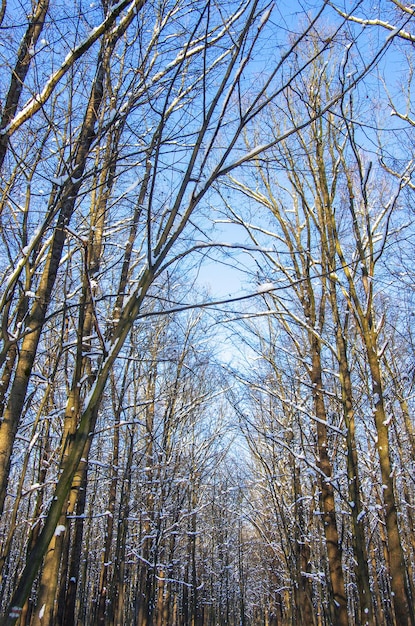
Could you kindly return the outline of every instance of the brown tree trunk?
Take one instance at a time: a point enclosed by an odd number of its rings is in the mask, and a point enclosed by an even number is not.
[[[314,611],[312,601],[312,585],[311,578],[306,575],[311,573],[310,560],[311,552],[307,529],[304,527],[305,523],[303,512],[302,495],[302,490],[299,470],[296,465],[296,461],[293,457],[291,464],[293,479],[294,503],[295,519],[297,530],[296,544],[297,580],[295,585],[299,618],[303,626],[315,626]]]
[[[10,83],[0,122],[0,130],[6,129],[16,112],[24,84],[33,56],[32,51],[35,47],[42,31],[49,6],[49,0],[39,0],[32,10],[32,19],[24,35],[18,51],[16,64],[11,73]],[[9,137],[7,132],[0,134],[0,169],[2,168],[6,154],[8,145]]]
[[[83,466],[84,470],[81,477],[80,489],[77,496],[73,532],[72,545],[69,560],[68,572],[65,587],[61,584],[60,588],[59,599],[58,623],[62,626],[72,626],[80,621],[76,621],[76,598],[81,560],[84,523],[84,517],[86,502],[87,489],[88,467],[86,463]]]
[[[352,384],[347,354],[347,344],[341,322],[336,285],[336,280],[331,278],[336,268],[337,233],[334,213],[332,205],[333,201],[333,190],[329,190],[324,154],[322,123],[319,121],[312,127],[315,132],[315,140],[317,171],[319,191],[317,204],[321,231],[321,245],[324,270],[330,278],[328,289],[328,295],[335,324],[335,335],[343,411],[346,429],[348,491],[351,508],[352,530],[352,541],[355,564],[356,581],[359,597],[359,610],[361,625],[373,626],[373,608],[371,596],[367,554],[362,514],[358,461],[355,437],[355,431]],[[347,308],[345,319],[349,320]]]
[[[77,196],[81,186],[83,172],[85,168],[90,147],[94,138],[94,128],[102,97],[102,83],[104,79],[104,69],[101,62],[98,67],[82,129],[78,141],[78,148],[72,176],[64,186],[59,201],[61,208],[43,273],[36,293],[36,297],[26,323],[26,332],[21,346],[13,382],[10,391],[9,399],[3,415],[3,420],[0,426],[0,515],[3,510],[5,500],[12,453],[14,443],[20,421],[29,382],[36,354],[53,288],[56,278],[66,237],[66,228],[69,223],[73,213]]]
[[[124,622],[125,577],[124,575],[125,565],[125,557],[127,537],[127,526],[130,507],[131,485],[132,478],[131,471],[135,441],[134,431],[130,436],[127,454],[127,458],[124,471],[124,479],[121,484],[120,501],[120,509],[118,517],[118,522],[113,572],[110,584],[109,604],[106,617],[106,626],[123,626]]]
[[[370,328],[368,327],[365,334],[368,360],[372,378],[374,405],[374,414],[377,436],[376,442],[381,472],[385,518],[388,546],[392,596],[392,601],[397,621],[400,626],[415,626],[414,606],[408,581],[404,555],[401,543],[395,494],[391,459],[390,455],[388,431],[389,427],[389,420],[385,410],[383,395],[383,386],[379,362],[377,354],[377,346]]]
[[[351,377],[347,355],[347,347],[344,331],[341,326],[334,287],[332,283],[331,288],[331,299],[332,309],[336,324],[336,339],[339,369],[339,377],[341,389],[341,395],[346,432],[348,492],[351,505],[352,541],[355,566],[356,583],[359,596],[359,620],[362,625],[373,626],[374,622],[374,614],[370,581],[361,498],[358,459],[355,435],[355,425]]]
[[[312,351],[312,366],[310,374],[315,411],[317,419],[317,444],[318,466],[322,473],[320,477],[320,502],[330,576],[330,587],[329,591],[331,620],[337,626],[348,626],[349,622],[347,608],[347,604],[342,565],[342,549],[340,545],[337,525],[335,504],[333,487],[331,482],[332,472],[331,462],[328,453],[327,416],[324,403],[321,372],[320,351],[317,340],[315,339]]]

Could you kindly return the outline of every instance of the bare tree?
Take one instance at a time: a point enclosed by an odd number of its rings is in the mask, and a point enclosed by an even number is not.
[[[399,500],[394,485],[391,456],[389,419],[385,406],[385,381],[381,366],[380,334],[382,330],[380,301],[376,291],[376,272],[388,241],[394,241],[392,233],[393,214],[406,178],[402,177],[395,188],[378,184],[378,195],[370,183],[372,164],[367,162],[356,138],[358,131],[352,97],[344,98],[339,108],[312,120],[315,113],[322,110],[330,92],[332,81],[344,81],[344,65],[338,78],[327,73],[325,61],[319,59],[305,80],[292,84],[284,102],[285,110],[292,120],[309,110],[310,122],[305,131],[299,131],[295,139],[283,142],[263,160],[257,160],[256,185],[234,180],[230,184],[253,203],[269,211],[269,229],[257,223],[249,224],[243,216],[230,208],[231,219],[246,230],[254,248],[263,254],[265,265],[258,264],[259,281],[267,281],[261,291],[269,292],[268,316],[275,315],[278,322],[287,331],[310,377],[311,393],[315,399],[315,412],[317,439],[317,461],[323,480],[321,486],[322,510],[333,523],[333,535],[328,534],[329,524],[325,524],[327,548],[337,545],[338,557],[328,551],[328,557],[332,564],[332,585],[336,594],[335,562],[341,563],[341,547],[336,521],[333,472],[334,451],[330,454],[330,430],[338,426],[330,423],[328,387],[331,378],[325,373],[327,356],[331,351],[337,361],[343,417],[346,428],[348,498],[352,505],[353,539],[360,598],[360,622],[373,623],[374,615],[369,584],[368,558],[366,554],[361,489],[354,414],[355,396],[352,382],[353,374],[349,364],[352,343],[348,338],[351,323],[360,337],[372,385],[373,409],[387,540],[387,563],[390,571],[393,605],[397,623],[413,623],[410,576],[405,562],[397,513]],[[294,303],[286,299],[286,284],[295,298]],[[272,168],[285,172],[276,177]],[[347,623],[346,603],[343,616]]]
[[[10,30],[15,8],[3,2],[0,17],[11,46],[2,48],[3,64],[8,68],[0,128],[1,198],[1,339],[0,507],[4,528],[12,521],[2,552],[4,566],[13,567],[13,575],[5,583],[4,605],[9,604],[1,624],[13,624],[23,609],[31,623],[71,622],[77,610],[75,568],[84,544],[95,554],[104,547],[105,559],[112,549],[113,520],[97,511],[94,496],[101,471],[91,461],[93,450],[110,461],[108,512],[128,518],[135,493],[132,468],[136,440],[142,436],[147,487],[162,479],[167,464],[154,465],[157,427],[166,437],[161,449],[167,454],[175,416],[189,416],[177,398],[188,398],[197,418],[193,388],[184,375],[191,347],[177,354],[176,371],[168,376],[159,363],[160,351],[140,335],[141,325],[196,303],[191,288],[176,302],[174,282],[212,249],[207,208],[219,198],[214,188],[230,173],[267,154],[272,149],[307,127],[318,128],[318,122],[371,70],[400,31],[393,31],[347,80],[339,81],[319,107],[303,109],[300,119],[281,107],[281,95],[296,88],[307,68],[328,51],[349,17],[338,20],[329,38],[316,37],[310,55],[300,54],[300,46],[317,30],[330,7],[325,1],[309,14],[301,30],[264,61],[261,52],[275,30],[274,7],[261,0],[244,0],[219,6],[212,1],[151,3],[138,0],[79,4],[79,8],[60,8],[47,2],[21,3],[17,29]],[[161,620],[163,601],[168,597],[166,613],[201,620],[197,528],[205,522],[198,515],[200,472],[205,449],[196,436],[182,461],[195,481],[183,494],[190,511],[180,547],[172,534],[161,549],[188,558],[189,570],[177,569],[186,584],[177,591],[158,560],[160,545],[146,535],[145,526],[162,535],[164,522],[150,487],[139,496],[150,514],[139,530],[121,523],[116,536],[116,561],[112,572],[99,557],[84,565],[79,585],[97,600],[93,608],[83,605],[79,611],[97,622],[129,619],[143,612],[142,621]],[[289,223],[285,232],[297,278],[305,281],[297,292],[304,316],[302,328],[315,360],[308,366],[314,406],[319,471],[327,544],[334,553],[330,559],[332,583],[341,623],[346,623],[346,607],[336,515],[332,459],[327,452],[329,399],[325,398],[324,380],[326,312],[335,282],[330,276],[321,281],[321,294],[315,291],[305,244]],[[132,371],[138,375],[134,394],[145,402],[146,422],[141,431],[134,422],[122,437],[120,429],[124,393],[129,393]],[[280,116],[272,134],[248,146],[243,137],[255,136],[257,119],[275,115]],[[142,564],[132,572],[123,561],[136,530],[142,541]],[[234,599],[219,606],[236,615],[236,590],[230,571],[222,582]],[[108,441],[96,434],[109,412],[114,435]],[[88,514],[101,520],[97,528],[108,537],[105,542],[83,523]],[[153,360],[153,368],[123,368],[123,362]],[[158,393],[159,370],[169,382],[171,396]],[[121,487],[114,467],[117,458],[126,465]],[[317,220],[308,215],[310,233],[325,216],[323,207]],[[159,398],[166,402],[162,426],[158,423]],[[296,245],[304,255],[304,264],[296,264]],[[28,533],[21,519],[31,519],[34,526]],[[32,588],[37,602],[26,603]],[[113,585],[107,607],[107,581]],[[25,461],[19,481],[20,453]],[[227,572],[228,556],[219,559]],[[139,607],[137,591],[146,597]]]

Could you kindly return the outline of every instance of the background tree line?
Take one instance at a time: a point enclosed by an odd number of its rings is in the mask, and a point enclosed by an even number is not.
[[[1,274],[0,575],[2,624],[272,625],[281,624],[414,624],[414,569],[413,274],[413,211],[412,8],[387,0],[374,7],[364,0],[347,9],[330,1],[287,7],[254,0],[227,3],[135,0],[68,5],[41,0],[31,3],[2,2],[0,165]],[[205,262],[232,264],[244,277],[247,297],[224,304],[205,291],[197,277]],[[223,342],[230,331],[234,361],[223,363]]]

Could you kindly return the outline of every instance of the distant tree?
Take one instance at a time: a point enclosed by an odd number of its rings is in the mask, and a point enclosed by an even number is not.
[[[383,373],[381,341],[384,315],[377,289],[377,276],[383,281],[383,269],[378,269],[387,246],[393,244],[396,231],[392,229],[402,188],[408,183],[403,176],[395,186],[380,179],[378,169],[376,190],[371,178],[372,168],[357,140],[359,130],[354,99],[351,95],[341,100],[340,107],[324,113],[325,103],[346,79],[346,67],[333,64],[330,58],[319,57],[309,72],[292,83],[281,106],[292,121],[309,114],[309,124],[294,137],[280,143],[263,158],[257,160],[252,179],[230,179],[231,189],[240,191],[252,206],[261,207],[262,223],[244,217],[243,212],[234,210],[229,201],[229,214],[233,222],[245,229],[252,247],[263,253],[256,272],[268,307],[263,314],[275,319],[275,325],[289,336],[300,363],[309,378],[310,394],[314,401],[313,416],[316,432],[316,465],[319,471],[321,504],[333,593],[332,620],[348,623],[347,606],[341,574],[343,551],[338,524],[340,517],[336,509],[338,482],[336,476],[339,425],[344,422],[347,472],[347,495],[352,523],[351,535],[356,565],[356,579],[360,597],[359,623],[373,623],[374,617],[369,580],[369,570],[364,523],[363,498],[356,437],[355,414],[357,398],[352,367],[354,341],[360,341],[372,385],[370,402],[365,411],[373,411],[387,542],[387,563],[390,574],[394,612],[398,623],[414,623],[409,563],[405,561],[398,517],[399,501],[393,477],[389,418],[385,403],[385,378]],[[341,410],[341,422],[331,420],[332,394],[339,397],[335,415]],[[276,127],[275,134],[281,134],[281,122],[274,118]],[[336,379],[330,374],[332,357],[335,363]],[[263,393],[273,395],[272,385],[267,384]],[[260,353],[267,360],[266,340]],[[305,46],[308,59],[315,49],[311,43],[311,51]],[[343,617],[333,615],[343,610]]]

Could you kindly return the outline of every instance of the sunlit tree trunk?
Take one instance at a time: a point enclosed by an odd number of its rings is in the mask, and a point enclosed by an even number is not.
[[[339,374],[346,430],[347,460],[347,469],[349,500],[351,504],[352,536],[353,551],[355,563],[356,582],[359,596],[359,610],[361,624],[373,625],[374,616],[368,564],[368,559],[362,509],[359,474],[358,459],[356,444],[352,388],[350,372],[347,359],[347,354],[344,336],[345,331],[338,325],[336,330],[339,366]]]
[[[337,286],[335,280],[329,280],[328,287],[328,298],[334,322],[335,343],[337,355],[339,377],[341,392],[341,400],[346,430],[348,492],[351,509],[352,531],[351,530],[357,587],[359,598],[359,612],[361,624],[372,626],[374,617],[371,592],[361,498],[357,448],[356,446],[352,380],[348,360],[348,353],[347,336],[350,313],[347,303],[343,312],[344,321],[342,326],[341,313],[338,300]],[[322,124],[318,121],[315,142],[316,166],[321,199],[320,212],[321,248],[324,270],[330,277],[335,275],[336,243],[336,230],[332,205],[333,199],[329,189],[328,174],[325,166]],[[332,190],[338,181],[334,180],[332,184]]]
[[[356,213],[357,209],[352,176],[345,162],[344,166],[348,176],[348,206],[353,222],[353,232],[361,271],[359,278],[362,283],[364,297],[359,296],[357,281],[346,261],[345,255],[336,229],[332,228],[336,239],[336,250],[348,284],[349,297],[365,351],[371,378],[373,405],[373,415],[376,432],[376,446],[378,454],[382,486],[386,530],[388,545],[389,566],[393,605],[397,622],[403,626],[415,625],[415,618],[413,604],[400,534],[389,438],[389,432],[391,417],[387,415],[384,397],[384,382],[381,369],[382,351],[379,346],[378,335],[381,324],[377,329],[374,299],[375,269],[379,255],[375,254],[373,228],[370,217],[369,194],[368,184],[371,167],[365,172],[354,138],[354,132],[349,129],[349,134],[354,150],[359,174],[361,201],[360,209],[363,215],[363,223],[360,224]],[[383,208],[385,235],[388,227],[387,214],[393,209],[394,201],[390,205]]]
[[[6,129],[16,112],[19,104],[21,94],[29,68],[33,58],[33,51],[42,32],[49,5],[49,0],[38,0],[35,4],[32,10],[31,20],[23,37],[18,51],[16,63],[11,73],[10,82],[0,121],[0,130]],[[9,138],[7,132],[0,134],[0,169],[2,168],[7,151]],[[4,9],[6,4],[4,1]]]
[[[331,481],[332,475],[332,467],[328,452],[329,447],[326,427],[327,419],[323,396],[324,392],[323,388],[320,355],[320,347],[317,340],[312,340],[312,366],[310,372],[310,378],[313,389],[315,412],[318,422],[316,427],[317,433],[317,464],[323,475],[319,476],[320,486],[320,496],[323,528],[325,536],[331,587],[332,598],[330,607],[333,623],[344,626],[349,624],[347,608],[347,603],[342,566],[342,549],[340,543],[337,525],[334,492]]]
[[[8,403],[5,409],[0,427],[0,513],[3,509],[6,493],[11,458],[14,442],[20,421],[28,386],[52,291],[56,278],[67,233],[66,227],[68,226],[74,210],[76,199],[82,183],[82,176],[89,154],[89,150],[93,140],[97,113],[99,109],[102,97],[102,85],[104,78],[104,69],[101,62],[98,66],[83,125],[78,141],[78,147],[72,175],[65,184],[60,195],[59,204],[59,216],[35,299],[26,321],[26,332],[20,350]]]
[[[61,581],[58,602],[58,615],[59,623],[63,626],[71,626],[80,622],[81,620],[76,621],[76,595],[79,584],[84,532],[84,518],[86,502],[88,473],[86,464],[82,464],[83,471],[80,477],[79,490],[74,511],[75,517],[72,533],[72,544],[70,549],[68,571],[66,579]]]

